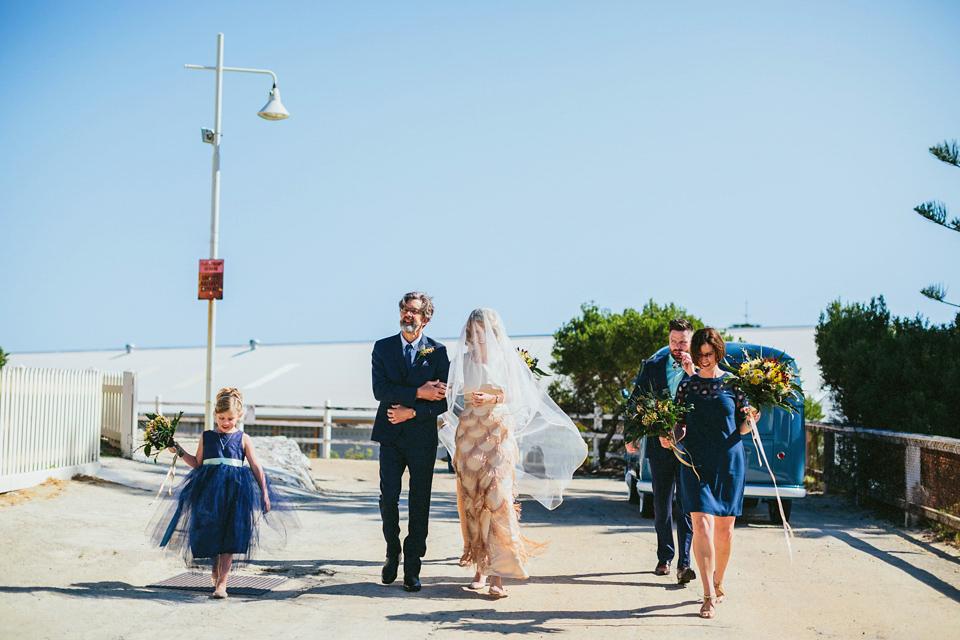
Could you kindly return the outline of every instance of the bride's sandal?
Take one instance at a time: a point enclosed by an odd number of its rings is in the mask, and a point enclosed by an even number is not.
[[[699,617],[703,619],[712,619],[715,617],[716,609],[716,604],[718,600],[717,596],[703,595],[703,603],[699,612]]]
[[[502,598],[507,597],[507,593],[505,589],[501,586],[490,585],[488,592],[488,595],[497,598]]]
[[[470,584],[469,588],[473,590],[479,590],[486,586],[486,576],[483,576],[478,572],[474,577],[473,581]]]
[[[724,599],[724,592],[722,588],[722,581],[720,582],[714,582],[714,586],[716,594],[716,604],[722,603]]]

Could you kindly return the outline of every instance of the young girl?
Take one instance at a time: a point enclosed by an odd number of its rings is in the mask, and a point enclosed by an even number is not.
[[[168,507],[158,511],[152,536],[155,542],[169,550],[181,552],[188,566],[201,567],[212,566],[213,598],[226,598],[227,577],[232,564],[240,565],[248,563],[259,543],[259,522],[261,518],[285,540],[286,531],[300,527],[292,506],[272,488],[260,465],[250,436],[238,430],[237,425],[242,415],[242,394],[233,387],[219,390],[215,405],[216,430],[203,432],[195,457],[186,452],[175,442],[169,450],[179,455],[193,469],[178,488]],[[245,457],[250,467],[242,466]]]

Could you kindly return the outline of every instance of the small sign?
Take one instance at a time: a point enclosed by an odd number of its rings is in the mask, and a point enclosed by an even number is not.
[[[220,259],[209,259],[205,260],[201,259],[199,263],[198,290],[198,299],[203,300],[223,300],[223,286],[224,260]]]

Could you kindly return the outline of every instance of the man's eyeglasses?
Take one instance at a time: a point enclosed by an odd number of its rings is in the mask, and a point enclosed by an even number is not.
[[[401,310],[401,315],[409,313],[416,315],[422,315],[422,310],[417,308],[406,307]]]

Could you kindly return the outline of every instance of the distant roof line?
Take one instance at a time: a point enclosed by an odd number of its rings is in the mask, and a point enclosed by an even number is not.
[[[6,352],[10,355],[45,354],[60,353],[118,352],[127,350],[125,346],[118,348],[103,348],[27,351]],[[310,342],[259,343],[257,347],[292,346],[313,346],[339,344],[354,344],[374,342],[378,338],[366,340],[322,341]],[[783,326],[725,327],[726,331],[762,329],[767,330],[815,328],[815,325],[789,325]],[[170,346],[134,347],[134,351],[172,350],[179,349],[201,349],[207,346],[202,344],[189,346]],[[552,337],[553,333],[548,334],[519,334],[511,337],[512,339],[521,338],[537,338]],[[216,348],[238,348],[249,347],[249,342],[239,344],[218,344]],[[437,338],[441,341],[454,341],[458,337]]]

